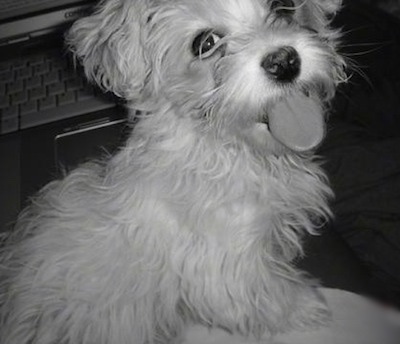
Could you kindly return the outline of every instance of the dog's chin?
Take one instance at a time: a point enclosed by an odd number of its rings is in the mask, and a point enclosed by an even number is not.
[[[262,134],[266,136],[264,140],[267,147],[276,154],[287,151],[302,153],[315,150],[321,143],[325,136],[326,125],[321,102],[318,96],[309,92],[300,91],[296,92],[292,92],[288,95],[268,105],[260,120],[256,126],[256,134],[259,138]]]

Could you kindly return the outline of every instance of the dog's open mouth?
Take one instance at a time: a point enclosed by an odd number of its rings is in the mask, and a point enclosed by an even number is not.
[[[325,122],[322,108],[320,103],[316,98],[305,92],[301,92],[292,94],[273,105],[262,118],[262,123],[266,124],[272,136],[278,141],[290,149],[298,152],[302,152],[310,150],[318,146],[325,136]]]
[[[268,130],[270,129],[269,126],[269,119],[267,111],[266,113],[264,113],[261,119],[261,123],[265,124],[267,126]]]

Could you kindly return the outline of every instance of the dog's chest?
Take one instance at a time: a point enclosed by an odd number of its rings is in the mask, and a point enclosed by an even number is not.
[[[222,242],[240,242],[251,236],[260,236],[274,216],[274,208],[269,199],[270,194],[274,192],[267,186],[262,178],[250,178],[242,173],[238,173],[237,175],[233,175],[229,178],[222,178],[218,181],[210,183],[204,190],[208,187],[209,192],[204,199],[198,199],[198,202],[193,204],[194,209],[198,209],[194,213],[198,216],[196,220],[189,223],[197,225],[191,229],[210,236]],[[203,190],[200,186],[198,190]]]
[[[268,217],[271,215],[267,209],[263,208],[253,200],[245,200],[241,201],[237,200],[228,205],[226,204],[216,208],[214,214],[205,226],[204,230],[215,237],[220,241],[225,242],[229,240],[233,243],[238,243],[247,238],[261,235],[266,225],[267,227]]]

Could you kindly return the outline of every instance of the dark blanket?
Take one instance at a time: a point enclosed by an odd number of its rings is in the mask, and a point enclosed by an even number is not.
[[[371,281],[380,292],[392,302],[400,304],[400,21],[390,15],[362,5],[357,0],[349,0],[344,10],[336,20],[335,25],[342,27],[345,34],[342,46],[343,53],[353,60],[356,66],[353,70],[353,76],[348,84],[342,87],[334,103],[328,138],[319,153],[326,159],[326,168],[336,195],[336,199],[333,205],[336,218],[333,224],[333,229],[338,232],[369,270],[372,276]]]

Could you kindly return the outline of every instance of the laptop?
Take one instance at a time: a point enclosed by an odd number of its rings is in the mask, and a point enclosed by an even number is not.
[[[114,106],[114,102],[86,82],[81,69],[75,71],[63,45],[63,34],[72,22],[80,17],[90,14],[94,4],[94,0],[0,0],[0,134],[4,134],[33,127],[66,118],[77,116],[88,112],[100,110]]]
[[[112,153],[123,142],[127,128],[125,123],[126,115],[120,100],[109,94],[105,94],[86,81],[82,68],[74,68],[71,58],[65,48],[64,37],[65,32],[75,20],[92,12],[96,1],[90,0],[0,0],[0,232],[13,223],[18,213],[30,197],[49,181],[60,176],[63,171],[68,171],[86,160]]]

